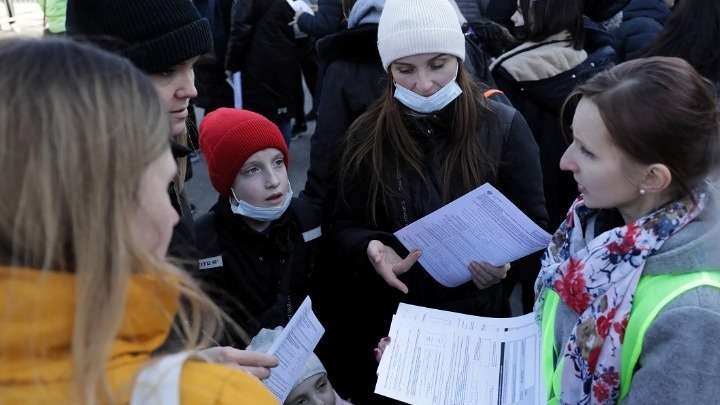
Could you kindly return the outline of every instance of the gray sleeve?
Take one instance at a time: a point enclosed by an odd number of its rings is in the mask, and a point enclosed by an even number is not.
[[[647,331],[644,339],[642,353],[639,359],[639,367],[634,376],[628,394],[621,403],[625,405],[644,404],[707,404],[720,402],[720,290],[710,287],[701,287],[692,290],[678,297],[660,312]]]

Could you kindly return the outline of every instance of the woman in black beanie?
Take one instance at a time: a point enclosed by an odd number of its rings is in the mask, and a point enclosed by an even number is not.
[[[110,0],[67,0],[66,33],[77,39],[90,42],[102,48],[126,57],[137,67],[147,74],[159,94],[170,119],[172,152],[178,162],[178,171],[170,188],[171,202],[180,215],[180,220],[174,228],[168,255],[181,258],[183,265],[188,269],[186,263],[195,267],[198,259],[195,244],[194,225],[190,207],[184,192],[184,182],[186,178],[187,155],[191,150],[186,147],[187,143],[189,103],[197,94],[194,82],[193,66],[200,56],[210,51],[212,46],[212,39],[208,20],[202,17],[190,0],[127,0],[122,2]],[[277,364],[275,359],[270,356],[252,354],[226,347],[209,349],[205,354],[218,361],[244,367],[260,378],[266,378],[269,374],[268,366]],[[168,344],[177,344],[171,335]]]
[[[130,0],[121,2],[104,0],[69,0],[67,4],[66,23],[67,34],[77,39],[88,41],[127,58],[148,75],[158,91],[170,117],[173,140],[173,153],[178,161],[178,171],[170,191],[172,203],[182,218],[175,228],[169,255],[181,258],[189,263],[197,263],[195,248],[194,226],[190,206],[184,191],[184,183],[187,177],[187,155],[192,151],[187,147],[188,141],[186,119],[189,114],[189,101],[197,95],[194,80],[193,66],[200,56],[210,51],[212,44],[209,22],[201,16],[190,0]]]

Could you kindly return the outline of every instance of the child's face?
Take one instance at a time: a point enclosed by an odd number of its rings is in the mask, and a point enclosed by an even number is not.
[[[283,405],[335,405],[335,395],[326,373],[319,373],[306,379],[291,391]]]
[[[238,172],[232,187],[237,198],[257,207],[268,208],[282,206],[289,188],[289,183],[287,171],[284,161],[282,152],[274,148],[267,148],[259,151],[249,157]]]

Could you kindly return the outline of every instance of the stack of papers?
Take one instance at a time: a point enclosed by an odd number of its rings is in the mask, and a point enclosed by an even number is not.
[[[389,334],[391,341],[384,353],[377,372],[378,378],[375,393],[411,404],[512,404],[533,405],[546,403],[545,387],[541,371],[541,361],[540,332],[533,314],[512,318],[489,318],[473,316],[404,304],[400,304],[392,322]]]

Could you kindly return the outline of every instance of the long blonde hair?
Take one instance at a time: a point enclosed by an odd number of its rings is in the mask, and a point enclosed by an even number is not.
[[[170,130],[167,115],[149,79],[128,61],[92,47],[62,39],[14,39],[0,40],[0,172],[4,175],[6,191],[0,201],[0,263],[14,268],[25,267],[47,272],[74,273],[75,289],[72,340],[74,375],[72,386],[73,403],[93,404],[115,402],[103,370],[123,317],[130,278],[134,274],[143,273],[153,275],[168,287],[180,292],[183,299],[179,323],[188,348],[207,344],[205,334],[214,334],[221,316],[220,311],[182,270],[154,258],[148,250],[133,239],[128,217],[137,206],[137,190],[140,178],[147,165],[167,150]]]

